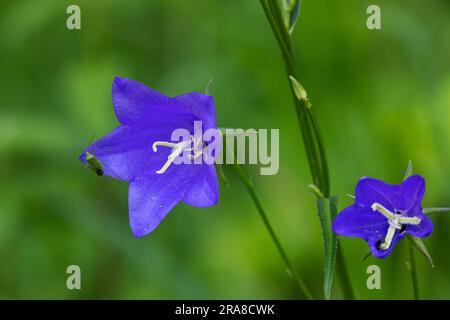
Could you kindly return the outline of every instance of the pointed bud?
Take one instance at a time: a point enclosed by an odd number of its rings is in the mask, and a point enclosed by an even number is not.
[[[292,76],[289,76],[290,81],[295,94],[298,99],[301,100],[307,101],[308,99],[306,91],[302,85]]]

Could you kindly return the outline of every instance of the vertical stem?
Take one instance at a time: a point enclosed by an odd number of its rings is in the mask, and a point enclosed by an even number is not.
[[[306,286],[303,280],[297,272],[293,268],[283,248],[270,223],[254,190],[251,182],[240,165],[235,163],[236,172],[237,171],[240,178],[247,190],[267,230],[271,238],[283,260],[285,264],[287,270],[290,275],[294,277],[298,286],[300,291],[306,299],[311,300],[314,298]]]
[[[417,270],[415,255],[415,250],[411,242],[408,242],[409,247],[409,251],[411,270],[411,278],[413,290],[414,298],[416,300],[420,300],[420,293],[418,281]]]
[[[314,138],[314,132],[308,119],[306,105],[298,100],[295,95],[291,86],[290,86],[294,101],[297,118],[301,132],[306,152],[308,162],[313,182],[321,191],[326,196],[326,191],[328,188],[323,181],[327,180],[323,175],[328,175],[328,171],[322,170],[321,165],[322,160],[318,151]],[[287,76],[297,77],[293,52],[289,34],[284,25],[279,6],[277,1],[267,0],[260,0],[262,6],[276,39],[281,51],[285,65]]]
[[[336,271],[338,274],[339,281],[341,285],[341,288],[344,299],[350,300],[354,300],[355,298],[354,293],[352,288],[348,271],[342,251],[342,247],[338,247],[336,259],[337,259],[337,264]]]
[[[297,117],[303,140],[309,165],[310,172],[314,183],[321,192],[322,196],[326,198],[330,196],[330,188],[329,173],[324,145],[322,140],[319,126],[313,110],[303,101],[297,99],[291,85]],[[278,0],[259,0],[281,51],[286,70],[287,75],[298,79],[290,35],[284,23],[279,2]],[[350,278],[347,271],[342,253],[338,247],[337,260],[338,265],[336,269],[342,284],[345,299],[353,299],[354,297],[350,282]]]

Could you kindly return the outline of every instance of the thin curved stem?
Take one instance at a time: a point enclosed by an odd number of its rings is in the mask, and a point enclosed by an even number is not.
[[[411,278],[413,290],[414,298],[416,300],[420,300],[420,293],[418,281],[417,270],[415,255],[415,249],[410,241],[409,243],[408,241],[409,249],[410,262],[411,270]]]
[[[294,269],[287,256],[287,255],[274,231],[262,206],[255,192],[252,184],[248,177],[245,173],[243,169],[239,164],[234,164],[236,170],[240,178],[248,192],[263,222],[271,238],[284,262],[287,270],[290,275],[295,279],[301,294],[307,299],[312,301],[313,297],[303,280],[300,276]]]
[[[342,247],[338,247],[336,259],[337,261],[337,270],[338,276],[341,286],[342,295],[347,299],[351,300],[355,300],[355,297],[354,292],[352,288],[350,279],[347,267],[345,261],[344,256],[342,251]]]

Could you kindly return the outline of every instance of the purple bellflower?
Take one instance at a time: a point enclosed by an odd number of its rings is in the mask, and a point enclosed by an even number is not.
[[[343,236],[358,237],[364,239],[368,244],[373,255],[378,258],[384,258],[392,252],[394,246],[408,233],[415,237],[425,237],[431,234],[434,225],[423,212],[421,204],[425,190],[425,181],[421,175],[412,175],[406,179],[399,185],[388,184],[377,179],[362,177],[355,188],[355,203],[340,212],[333,222],[333,229],[336,234]]]
[[[199,121],[205,130],[217,130],[214,100],[211,96],[199,93],[189,93],[171,98],[155,91],[136,81],[115,77],[112,88],[112,97],[115,113],[120,125],[111,132],[86,148],[79,158],[87,166],[86,155],[93,155],[101,164],[105,175],[130,183],[128,199],[130,226],[135,236],[140,237],[152,232],[175,205],[182,201],[189,205],[197,207],[206,207],[214,205],[218,202],[219,187],[213,159],[206,163],[202,161],[193,163],[175,163],[175,157],[187,154],[190,160],[201,160],[206,144],[201,138],[194,135],[194,124]],[[188,132],[188,141],[173,142],[171,135],[177,129],[182,129]]]

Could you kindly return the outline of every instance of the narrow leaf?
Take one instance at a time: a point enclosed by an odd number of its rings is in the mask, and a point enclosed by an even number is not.
[[[339,210],[339,197],[336,195],[332,195],[330,199],[330,207],[332,221],[338,214]]]
[[[330,198],[322,198],[317,200],[317,208],[320,221],[322,228],[322,232],[324,243],[324,297],[328,300],[331,296],[333,276],[334,275],[337,249],[337,237],[332,230],[332,219],[337,215],[338,209],[338,199],[336,195]]]
[[[414,248],[420,252],[427,260],[434,269],[434,264],[430,254],[429,253],[426,247],[421,238],[415,237],[408,234],[407,235],[407,239],[413,244]]]
[[[357,198],[355,196],[350,194],[346,194],[348,197],[355,200]]]
[[[424,214],[429,215],[433,214],[434,213],[443,213],[450,212],[450,208],[424,208],[423,211]]]
[[[412,175],[413,169],[412,162],[409,160],[407,169],[405,173],[404,180],[405,180]]]

